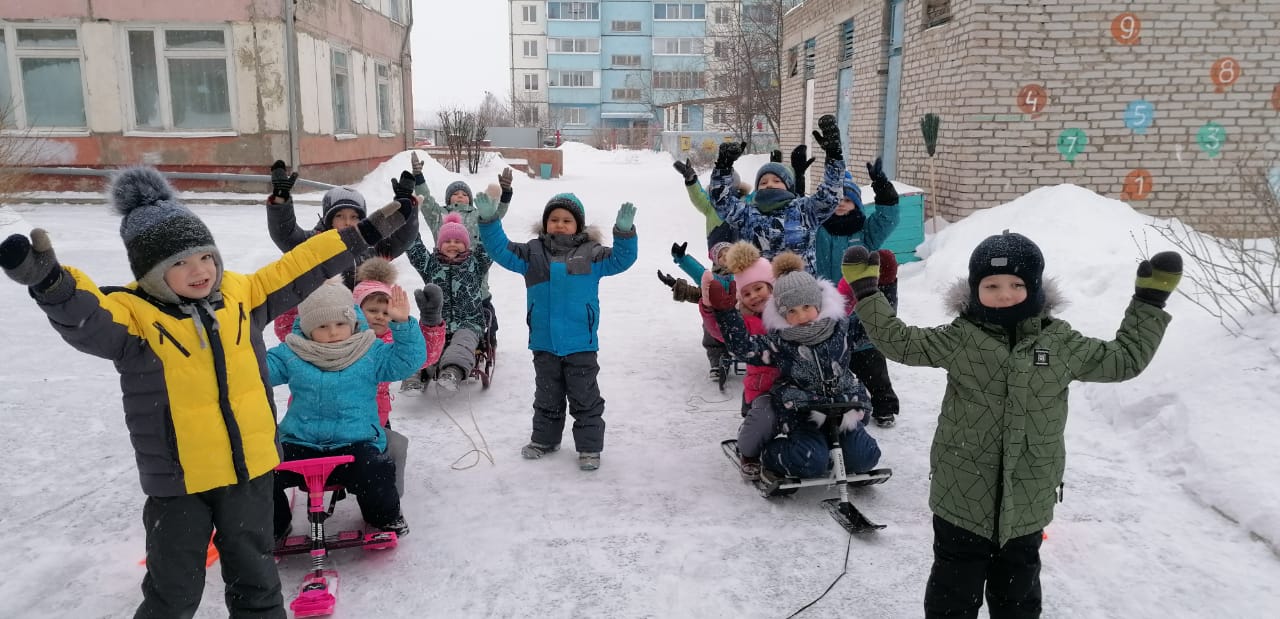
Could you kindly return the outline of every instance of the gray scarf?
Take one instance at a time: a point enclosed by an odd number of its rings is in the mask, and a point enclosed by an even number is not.
[[[810,324],[796,326],[792,326],[779,332],[782,338],[789,342],[801,345],[813,345],[826,340],[833,334],[836,324],[834,319],[829,317],[820,319]]]
[[[357,333],[341,342],[329,343],[319,343],[293,333],[286,336],[285,343],[302,359],[324,371],[339,371],[348,367],[364,356],[377,340],[377,336],[370,329]]]

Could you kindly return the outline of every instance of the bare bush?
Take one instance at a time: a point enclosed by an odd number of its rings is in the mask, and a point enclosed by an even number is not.
[[[484,143],[487,139],[487,124],[479,112],[454,107],[437,112],[447,154],[443,163],[446,168],[459,174],[465,161],[469,173],[476,174],[486,155],[483,150]]]
[[[14,122],[11,107],[7,104],[0,104],[0,205],[10,203],[23,189],[30,178],[26,168],[36,163],[36,142],[24,131],[19,131]]]

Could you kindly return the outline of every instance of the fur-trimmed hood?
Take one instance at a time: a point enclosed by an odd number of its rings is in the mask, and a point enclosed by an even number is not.
[[[597,225],[593,224],[587,224],[585,231],[587,236],[587,240],[599,244],[603,244],[603,233]],[[545,231],[540,221],[534,221],[530,227],[530,232],[539,237],[545,233]]]
[[[965,311],[968,306],[971,294],[967,278],[961,276],[947,288],[943,296],[944,306],[948,312],[957,316],[965,316]],[[1041,315],[1046,316],[1067,306],[1069,302],[1065,299],[1061,289],[1054,278],[1045,278],[1042,285],[1045,298],[1045,303]]]
[[[837,320],[845,320],[847,316],[845,309],[845,299],[839,292],[835,284],[825,278],[815,278],[822,293],[822,308],[818,318],[833,318]],[[771,332],[784,330],[791,327],[778,309],[774,299],[770,298],[762,309],[761,318],[767,330]]]

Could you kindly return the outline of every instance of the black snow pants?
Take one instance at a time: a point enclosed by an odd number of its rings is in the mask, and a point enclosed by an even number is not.
[[[852,352],[850,358],[850,369],[865,386],[870,394],[873,409],[872,416],[878,418],[895,416],[899,414],[899,400],[893,388],[887,365],[887,360],[881,352],[873,348]]]
[[[565,425],[566,403],[569,412],[574,418],[572,430],[577,452],[596,453],[602,452],[605,427],[603,416],[605,402],[600,394],[597,378],[599,371],[596,351],[580,352],[562,357],[546,351],[534,351],[535,389],[531,441],[547,445],[560,445]]]
[[[327,484],[340,484],[350,493],[355,495],[363,518],[371,526],[380,528],[391,523],[401,516],[399,496],[396,486],[396,472],[395,463],[389,449],[379,450],[376,444],[369,442],[360,442],[347,447],[324,451],[292,443],[282,443],[285,461],[344,455],[351,455],[355,458],[353,462],[335,467],[327,480]],[[300,474],[280,470],[276,474],[274,503],[275,507],[274,534],[278,536],[287,530],[292,518],[288,497],[285,491],[290,487],[302,486],[304,481]]]
[[[935,515],[933,519],[935,558],[927,584],[924,603],[927,619],[976,618],[982,603],[984,584],[991,619],[1037,619],[1041,613],[1041,597],[1039,548],[1042,540],[1042,531],[1011,539],[1002,548],[993,541],[956,526]]]

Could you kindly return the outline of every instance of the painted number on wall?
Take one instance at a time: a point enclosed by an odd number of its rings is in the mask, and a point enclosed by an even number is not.
[[[1131,102],[1126,109],[1124,117],[1125,125],[1138,134],[1144,134],[1147,128],[1153,124],[1155,113],[1154,103],[1139,99]]]
[[[1223,57],[1216,61],[1211,68],[1211,78],[1216,87],[1216,92],[1221,93],[1225,92],[1227,88],[1237,81],[1242,73],[1242,70],[1237,60],[1231,57]]]
[[[1128,174],[1125,178],[1121,197],[1128,200],[1143,200],[1149,195],[1153,187],[1153,178],[1149,171],[1145,169],[1135,169]]]
[[[1211,158],[1215,158],[1219,155],[1226,140],[1226,131],[1224,127],[1218,123],[1211,121],[1201,127],[1197,134],[1197,142],[1200,148]]]
[[[1280,84],[1277,84],[1273,90],[1273,93],[1271,99],[1271,105],[1276,111],[1280,112]]]
[[[1035,84],[1030,84],[1023,87],[1019,92],[1017,98],[1017,105],[1024,113],[1033,115],[1038,114],[1046,108],[1049,102],[1047,93],[1042,86]]]
[[[1135,14],[1126,12],[1115,17],[1111,23],[1111,33],[1114,39],[1121,45],[1132,45],[1138,43],[1141,27],[1141,21]]]
[[[1058,138],[1057,145],[1059,153],[1069,162],[1073,162],[1075,157],[1084,151],[1088,141],[1087,136],[1083,130],[1078,128],[1069,128],[1062,131]]]

